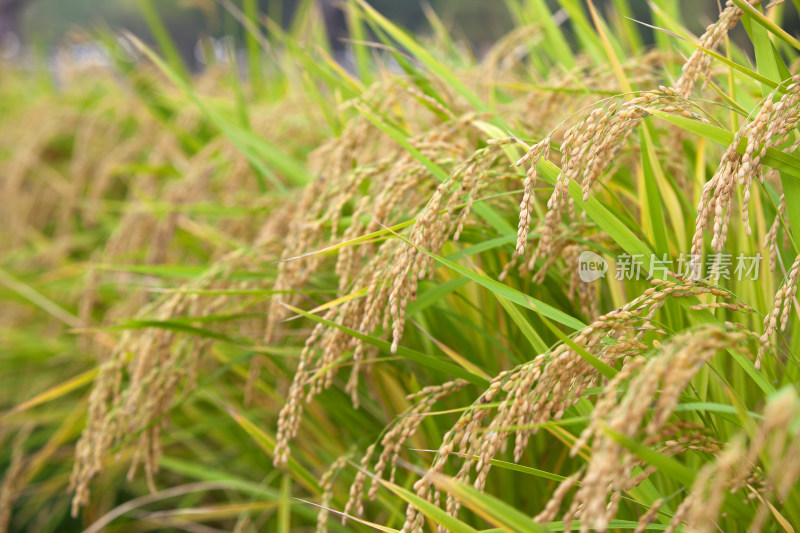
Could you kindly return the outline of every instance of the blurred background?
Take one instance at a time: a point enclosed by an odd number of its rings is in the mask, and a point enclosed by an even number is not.
[[[242,28],[224,7],[225,2],[241,7],[241,0],[0,0],[0,59],[24,58],[37,49],[53,56],[55,50],[67,51],[77,59],[98,60],[98,50],[91,46],[93,30],[99,28],[131,31],[147,42],[153,42],[142,8],[144,3],[155,8],[187,63],[195,70],[202,70],[204,61],[199,43],[223,39],[237,43],[242,41]],[[510,29],[511,21],[503,0],[368,0],[372,5],[393,21],[417,33],[426,33],[425,6],[431,7],[448,26],[453,35],[478,56],[492,43]],[[299,5],[316,3],[325,17],[332,47],[340,58],[346,47],[346,21],[337,8],[339,0],[259,0],[259,7],[264,15],[288,25]],[[689,30],[698,33],[717,16],[720,0],[685,0],[682,7],[683,18],[695,24]],[[632,1],[634,18],[649,23],[648,0]],[[615,0],[594,0],[600,10],[614,9]],[[796,34],[796,11],[791,10],[785,23]],[[652,32],[643,27],[646,42],[652,39]]]

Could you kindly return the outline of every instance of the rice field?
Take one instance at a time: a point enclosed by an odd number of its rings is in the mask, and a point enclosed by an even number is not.
[[[677,0],[650,4],[653,44],[648,44],[627,0],[614,0],[607,11],[569,0],[507,0],[515,28],[480,58],[429,8],[430,35],[413,36],[361,0],[345,2],[352,66],[342,66],[332,55],[320,13],[307,1],[287,29],[258,14],[255,1],[222,4],[246,33],[245,52],[191,75],[147,1],[156,46],[100,29],[109,64],[67,67],[57,84],[31,70],[4,63],[0,94],[0,533],[11,532],[487,532],[598,531],[793,532],[800,528],[800,308],[798,304],[800,203],[800,42],[785,27],[788,3],[729,0],[702,33],[692,32]]]

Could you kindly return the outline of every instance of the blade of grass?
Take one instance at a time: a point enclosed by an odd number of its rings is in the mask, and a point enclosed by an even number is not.
[[[258,26],[259,22],[259,9],[258,0],[244,0],[243,5],[243,13],[249,23],[246,27],[245,38],[248,57],[250,84],[256,94],[260,93],[263,87],[262,58],[262,40]]]
[[[368,20],[383,30],[416,58],[435,75],[443,80],[459,94],[463,97],[478,111],[489,111],[488,106],[470,89],[457,77],[453,71],[441,63],[412,37],[382,15],[364,0],[355,0],[359,5],[366,15]]]
[[[695,479],[695,473],[690,469],[671,457],[666,456],[646,446],[627,436],[613,430],[606,426],[602,426],[603,431],[616,442],[630,451],[647,463],[655,467],[663,474],[679,483],[685,487],[692,487]],[[735,500],[730,494],[726,494],[724,507],[731,515],[742,518],[746,515],[742,506],[736,504]]]
[[[772,43],[766,28],[758,24],[752,25],[752,16],[746,15],[743,18],[743,24],[749,34],[754,47],[755,58],[756,58],[757,71],[777,84],[781,81],[780,70],[777,63]],[[772,89],[768,84],[762,84],[762,96],[766,98],[770,93]]]
[[[185,80],[190,78],[189,72],[173,40],[163,22],[163,18],[159,14],[154,4],[153,0],[138,0],[139,9],[155,40],[171,69]]]
[[[704,47],[678,34],[666,29],[644,23],[639,21],[641,25],[676,38],[685,43],[693,47],[702,51],[717,60],[724,63],[736,71],[746,75],[749,78],[773,89],[778,88],[779,92],[786,92],[776,82],[751,69],[748,68],[710,49]]]
[[[265,179],[270,181],[275,188],[285,193],[288,189],[274,174],[261,158],[281,173],[291,184],[300,185],[308,183],[311,178],[308,170],[303,163],[296,160],[266,140],[235,125],[224,119],[221,115],[214,111],[195,93],[190,84],[180,77],[170,66],[165,63],[148,47],[133,34],[127,33],[127,38],[153,62],[198,108],[223,134],[231,140],[248,159],[259,172],[255,174],[261,178],[259,183],[263,191],[267,190]]]
[[[281,477],[280,494],[280,498],[278,506],[278,514],[277,518],[278,526],[278,533],[289,533],[291,529],[291,513],[290,511],[292,503],[291,492],[292,482],[292,478],[289,474],[285,474]]]
[[[781,182],[783,186],[784,197],[786,205],[789,222],[789,230],[794,243],[800,243],[800,180],[797,174],[793,175],[787,172],[781,172]]]
[[[486,288],[498,297],[503,298],[519,305],[535,311],[561,324],[576,330],[581,329],[587,326],[579,320],[545,303],[532,298],[509,286],[468,269],[416,245],[398,233],[392,232],[395,236],[419,251],[431,257],[437,262]]]
[[[705,138],[724,146],[730,145],[734,139],[734,133],[726,129],[683,117],[676,116],[659,110],[647,110],[652,114],[686,131]],[[800,157],[793,154],[788,154],[774,148],[768,148],[765,156],[762,161],[766,165],[770,166],[780,171],[787,172],[794,180],[796,176],[800,177]],[[742,140],[740,146],[736,149],[740,153],[744,153],[746,149],[746,140]]]
[[[92,383],[99,372],[99,368],[94,368],[48,389],[43,392],[36,395],[29,399],[18,404],[0,415],[0,422],[10,417],[51,401],[61,398],[72,392]]]
[[[498,301],[514,323],[520,330],[523,335],[531,345],[537,354],[545,353],[548,349],[547,345],[536,331],[526,319],[519,309],[509,301],[503,298],[498,298]]]
[[[734,4],[741,9],[757,23],[798,50],[800,50],[800,41],[792,36],[777,24],[766,16],[752,5],[744,0],[733,0]]]
[[[474,374],[463,368],[441,360],[435,357],[418,352],[399,345],[395,354],[437,371],[441,371],[452,376],[461,378],[480,386],[488,385],[488,380],[481,375]],[[391,353],[391,343],[384,341],[372,336],[362,334],[356,331],[290,305],[284,304],[286,308],[313,321],[321,323],[327,326],[339,329],[358,339],[387,353]]]
[[[525,0],[525,7],[522,13],[530,15],[525,21],[529,24],[541,24],[546,38],[547,46],[543,47],[544,52],[549,56],[552,64],[557,67],[566,70],[571,70],[577,67],[577,61],[571,48],[561,29],[556,23],[555,18],[548,7],[544,0]]]
[[[442,475],[437,475],[432,478],[433,483],[443,490],[454,496],[466,507],[491,524],[498,527],[503,531],[510,533],[543,533],[547,531],[545,527],[532,521],[531,517],[523,513],[513,506],[489,494],[479,491],[471,486]]]
[[[631,93],[633,89],[622,67],[619,57],[618,43],[614,42],[606,28],[605,23],[598,14],[592,0],[588,0],[587,3],[596,32],[606,56],[622,88],[625,93]]]
[[[350,36],[352,40],[351,45],[357,74],[360,80],[365,83],[369,83],[372,77],[370,71],[370,50],[363,44],[367,39],[364,23],[357,5],[351,0],[345,6]]]
[[[369,474],[372,478],[376,480],[383,486],[403,500],[412,505],[425,515],[435,522],[444,526],[452,533],[478,533],[477,530],[460,520],[452,516],[439,507],[409,491],[395,484],[381,478],[375,477]]]
[[[545,324],[559,339],[573,350],[602,375],[608,379],[612,379],[618,372],[617,370],[602,361],[588,351],[566,335],[555,326],[551,322],[548,318],[539,312],[540,317]],[[530,305],[538,312],[536,308],[538,304],[530,302]]]
[[[209,399],[230,415],[233,420],[238,424],[271,459],[274,455],[275,439],[231,406],[227,405],[219,400],[209,396]],[[305,487],[306,489],[315,494],[320,494],[320,489],[316,477],[301,465],[294,458],[290,457],[287,464],[288,469],[293,475],[295,480]]]
[[[399,530],[368,521],[356,516],[346,514],[331,508],[321,506],[315,503],[298,498],[293,498],[297,501],[319,509],[323,509],[327,511],[341,516],[349,521],[351,520],[359,523],[383,533],[401,533]]]

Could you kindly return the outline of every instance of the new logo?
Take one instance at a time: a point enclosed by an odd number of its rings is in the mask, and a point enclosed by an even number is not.
[[[606,260],[596,253],[589,251],[585,251],[580,254],[578,263],[579,269],[579,276],[582,281],[588,283],[604,277],[609,268]]]

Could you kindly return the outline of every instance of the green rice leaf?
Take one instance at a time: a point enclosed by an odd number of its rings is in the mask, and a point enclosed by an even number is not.
[[[432,480],[434,484],[454,496],[466,507],[494,526],[499,527],[501,531],[512,533],[546,533],[547,528],[533,522],[530,516],[523,513],[516,508],[493,496],[479,491],[471,486],[442,475],[435,475]]]

